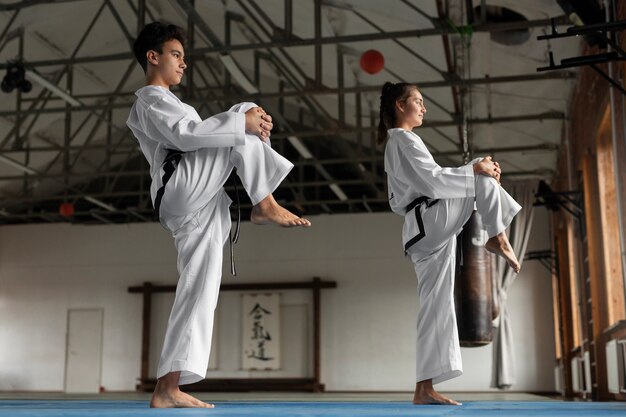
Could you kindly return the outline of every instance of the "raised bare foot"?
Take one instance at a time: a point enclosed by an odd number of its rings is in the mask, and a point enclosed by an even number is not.
[[[520,270],[520,265],[518,260],[511,246],[507,236],[504,232],[503,232],[489,239],[485,244],[485,248],[489,251],[503,257],[507,262],[510,267],[518,274]]]
[[[268,224],[275,224],[284,227],[295,227],[297,226],[310,227],[311,225],[310,221],[295,215],[278,204],[271,195],[270,195],[253,207],[250,218],[252,223],[261,225]]]
[[[155,390],[150,403],[150,408],[214,408],[213,404],[206,403],[197,399],[192,396],[177,389],[174,390],[160,391]]]

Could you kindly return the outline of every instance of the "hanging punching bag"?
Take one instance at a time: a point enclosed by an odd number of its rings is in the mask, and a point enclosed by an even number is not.
[[[455,303],[460,345],[464,347],[473,347],[486,345],[493,340],[492,329],[492,260],[490,254],[484,247],[487,237],[482,225],[482,218],[475,210],[465,225],[458,241],[457,272],[455,282]]]

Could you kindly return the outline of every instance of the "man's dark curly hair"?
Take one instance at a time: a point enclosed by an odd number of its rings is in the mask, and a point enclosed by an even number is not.
[[[146,55],[149,50],[153,50],[159,53],[163,53],[162,48],[164,43],[173,39],[177,39],[184,47],[185,36],[184,31],[179,27],[175,25],[159,22],[153,22],[145,26],[140,33],[133,45],[133,51],[137,60],[145,72],[147,71],[147,59]]]

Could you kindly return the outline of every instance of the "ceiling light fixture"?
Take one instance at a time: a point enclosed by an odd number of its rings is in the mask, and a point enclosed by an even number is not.
[[[294,136],[288,136],[287,138],[289,142],[298,152],[303,159],[313,159],[313,155],[311,153],[298,137]]]
[[[81,103],[66,92],[43,77],[33,70],[28,69],[28,77],[38,84],[47,89],[70,105],[74,107],[79,107],[83,105]]]
[[[230,54],[221,54],[220,59],[225,68],[239,85],[249,94],[258,94],[259,92],[258,88],[253,85],[234,60]],[[289,142],[297,151],[303,159],[308,160],[314,159],[313,155],[302,141],[297,137],[292,135],[287,137]],[[347,201],[348,197],[338,184],[333,183],[328,186],[341,201]],[[317,167],[325,177],[332,178],[321,165],[317,164]]]
[[[1,90],[6,93],[11,93],[15,88],[24,93],[29,93],[32,89],[32,83],[25,79],[25,70],[23,64],[17,60],[8,61],[7,68],[7,72],[0,85]]]
[[[105,209],[105,210],[113,212],[114,212],[118,210],[114,207],[95,198],[90,196],[84,196],[83,198],[87,201],[93,204]]]
[[[334,184],[330,184],[329,187],[341,201],[347,201],[348,199],[347,195],[346,195],[343,191],[337,184],[333,183]]]
[[[34,175],[38,173],[37,171],[19,162],[7,157],[3,155],[0,155],[0,161],[17,169],[25,173],[29,174]]]
[[[243,72],[234,60],[230,54],[220,54],[220,59],[222,63],[226,69],[230,74],[244,90],[249,94],[258,94],[259,90],[255,87]]]

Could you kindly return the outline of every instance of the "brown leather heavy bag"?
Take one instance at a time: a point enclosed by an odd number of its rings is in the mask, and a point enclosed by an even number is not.
[[[487,238],[482,226],[482,218],[475,210],[464,227],[458,241],[456,277],[455,282],[455,300],[457,323],[459,335],[460,345],[464,347],[472,347],[483,346],[493,341],[492,322],[494,313],[493,304],[492,277],[494,273],[493,255],[483,248]]]

